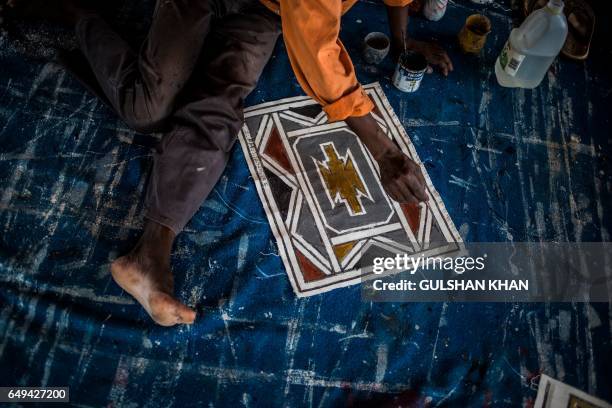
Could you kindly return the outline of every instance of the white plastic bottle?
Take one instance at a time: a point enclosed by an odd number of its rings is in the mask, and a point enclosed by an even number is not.
[[[499,84],[505,87],[518,87],[531,89],[537,87],[543,79],[555,58],[559,53],[565,42],[568,30],[566,18],[563,12],[563,0],[549,0],[547,6],[531,13],[520,27],[513,29],[508,40],[495,64],[495,72]]]

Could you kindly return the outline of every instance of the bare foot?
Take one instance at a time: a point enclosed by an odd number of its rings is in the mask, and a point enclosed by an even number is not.
[[[168,241],[162,237],[156,237],[155,233],[150,232],[156,228],[166,228],[157,224],[149,222],[145,228],[143,236],[131,253],[115,260],[111,265],[111,271],[113,278],[117,284],[136,299],[143,307],[155,322],[163,326],[172,326],[178,324],[192,324],[196,316],[195,311],[182,304],[173,297],[173,279],[169,261],[169,254],[172,240]],[[150,224],[154,224],[153,228]]]

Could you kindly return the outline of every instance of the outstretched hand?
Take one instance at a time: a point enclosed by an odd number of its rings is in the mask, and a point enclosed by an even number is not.
[[[442,73],[446,76],[453,70],[453,65],[444,48],[436,43],[432,42],[419,41],[412,39],[406,39],[405,44],[406,49],[420,53],[424,56],[430,67],[428,67],[428,73],[432,72],[432,67],[436,67],[440,69]],[[404,44],[400,44],[396,41],[393,47],[393,56],[398,59],[403,50]]]
[[[429,200],[426,191],[426,183],[419,166],[412,160],[397,149],[385,151],[377,160],[380,170],[381,181],[388,195],[395,200],[402,203],[416,203]]]
[[[446,77],[453,69],[452,63],[445,50],[439,45],[437,43],[413,40],[407,41],[407,47],[422,54],[426,59],[429,65],[439,68]]]
[[[404,203],[416,203],[428,200],[425,180],[418,165],[401,151],[395,144],[381,129],[370,113],[363,116],[346,118],[345,121],[367,148],[379,165],[381,182],[388,195],[396,201]]]

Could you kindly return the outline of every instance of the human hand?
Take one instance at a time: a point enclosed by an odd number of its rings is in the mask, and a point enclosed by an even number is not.
[[[429,200],[428,196],[426,192],[426,183],[419,166],[412,160],[400,151],[399,149],[395,148],[386,151],[376,159],[379,165],[381,182],[387,193],[392,198],[396,201],[403,203],[416,203]]]
[[[429,65],[432,66],[438,67],[446,77],[453,69],[452,63],[445,50],[438,44],[431,42],[419,41],[411,39],[406,39],[406,48],[417,52],[423,55],[426,59]]]
[[[396,201],[404,203],[416,203],[428,200],[425,180],[418,165],[401,151],[381,129],[370,113],[360,117],[350,117],[345,119],[346,123],[362,141],[379,165],[381,182],[388,195]]]

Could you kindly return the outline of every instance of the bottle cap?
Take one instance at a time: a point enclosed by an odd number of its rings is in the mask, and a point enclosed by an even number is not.
[[[547,7],[548,11],[549,11],[554,14],[561,14],[563,10],[564,6],[563,0],[549,0]]]

